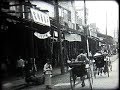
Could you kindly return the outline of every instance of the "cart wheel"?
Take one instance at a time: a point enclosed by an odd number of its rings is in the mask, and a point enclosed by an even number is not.
[[[88,73],[88,81],[89,79],[90,90],[92,90],[93,81],[92,72],[91,68],[89,68]]]
[[[72,72],[72,69],[70,72],[70,81],[71,89],[74,90],[75,86],[75,78]]]

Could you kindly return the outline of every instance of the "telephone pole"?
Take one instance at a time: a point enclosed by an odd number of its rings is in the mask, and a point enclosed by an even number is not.
[[[107,35],[107,9],[106,11],[106,37]],[[107,43],[106,41],[107,49],[109,49],[108,41]]]
[[[58,58],[60,62],[61,70],[61,74],[64,74],[65,73],[64,66],[64,61],[62,57],[62,45],[61,38],[62,34],[61,36],[62,33],[61,32],[59,20],[59,13],[58,4],[58,0],[55,0],[55,3],[56,15],[57,26],[58,36],[59,47],[59,51],[58,54],[59,52]]]
[[[107,10],[106,12],[106,36],[107,34]]]
[[[86,5],[85,0],[84,1],[84,26],[85,26],[84,30],[84,34],[86,39],[86,42],[87,46],[86,44],[87,48],[86,46],[87,52],[87,57],[89,54],[89,48],[88,35],[88,31],[87,24],[86,11]]]

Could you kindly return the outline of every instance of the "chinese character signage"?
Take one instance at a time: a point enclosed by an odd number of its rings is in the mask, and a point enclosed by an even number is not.
[[[50,31],[44,34],[41,34],[37,32],[34,32],[34,35],[40,39],[45,39],[51,36],[50,33]]]
[[[34,21],[43,25],[50,26],[50,20],[48,15],[42,12],[32,8],[30,9],[31,11],[31,13]]]
[[[73,41],[81,41],[81,36],[77,34],[65,34],[65,40],[72,42]]]

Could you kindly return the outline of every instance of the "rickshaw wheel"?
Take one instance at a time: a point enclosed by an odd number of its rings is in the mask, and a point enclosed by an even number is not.
[[[97,71],[94,71],[94,77],[96,78]]]
[[[88,77],[90,88],[90,90],[92,90],[93,79],[92,75],[92,71],[90,67],[88,69]]]
[[[104,67],[105,71],[106,72],[107,72],[109,78],[109,68],[108,63],[107,61],[105,68]]]
[[[109,76],[109,70],[108,72],[108,78]]]
[[[94,78],[96,78],[97,70],[97,68],[94,64],[93,69]]]
[[[72,72],[72,69],[70,72],[70,81],[71,89],[74,90],[75,86],[75,77]]]

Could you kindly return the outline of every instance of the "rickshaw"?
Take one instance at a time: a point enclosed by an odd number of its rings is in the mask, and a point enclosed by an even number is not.
[[[93,70],[95,79],[97,74],[102,76],[103,71],[105,75],[107,72],[108,78],[109,76],[109,62],[107,58],[106,59],[107,54],[103,54],[99,53],[99,54],[94,55],[94,60],[95,60],[93,64]]]
[[[92,75],[93,77],[91,68],[89,64],[86,65],[84,61],[79,61],[77,62],[69,62],[69,64],[68,64],[71,69],[70,70],[70,81],[71,89],[74,90],[76,85],[77,85],[81,82],[81,78],[84,76],[86,76],[85,79],[87,79],[89,83],[89,86],[90,90],[92,90],[93,79]]]

